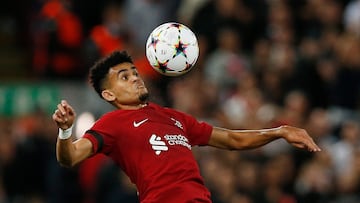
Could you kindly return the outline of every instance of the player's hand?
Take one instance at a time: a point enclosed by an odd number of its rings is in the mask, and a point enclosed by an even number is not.
[[[57,106],[57,108],[52,116],[53,119],[59,128],[65,130],[71,127],[72,126],[75,119],[76,114],[72,107],[64,100],[62,100]]]
[[[280,127],[280,131],[283,138],[289,143],[296,147],[307,150],[313,152],[321,151],[321,150],[314,141],[308,134],[304,129],[294,127],[285,125]]]

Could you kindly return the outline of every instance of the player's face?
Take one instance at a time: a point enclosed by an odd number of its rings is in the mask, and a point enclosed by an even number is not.
[[[105,89],[102,93],[104,99],[112,103],[118,107],[138,105],[143,103],[147,100],[148,96],[148,91],[136,68],[132,63],[123,63],[110,68],[107,78],[107,82],[105,82]]]

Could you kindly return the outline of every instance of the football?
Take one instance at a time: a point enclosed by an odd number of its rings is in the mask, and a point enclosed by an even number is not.
[[[190,28],[180,23],[174,22],[165,23],[155,28],[150,34],[147,40],[146,45],[146,55],[149,62],[152,67],[158,72],[164,75],[169,76],[179,76],[184,74],[191,70],[194,66],[198,58],[199,54],[199,49],[197,39],[195,35]]]

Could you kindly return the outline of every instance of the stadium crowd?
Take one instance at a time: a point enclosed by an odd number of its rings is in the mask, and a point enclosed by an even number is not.
[[[50,80],[86,82],[88,69],[97,58],[105,55],[116,49],[127,49],[132,56],[140,72],[150,89],[152,101],[175,108],[215,125],[237,129],[254,129],[272,127],[287,124],[305,128],[322,148],[322,152],[313,154],[293,148],[280,140],[255,150],[235,152],[201,147],[193,148],[206,184],[211,190],[214,203],[356,203],[360,201],[360,0],[172,0],[143,0],[85,1],[57,0],[20,2],[15,0],[4,4],[2,22],[12,19],[15,23],[13,36],[18,46],[25,50],[26,66],[22,70],[27,79],[33,82]],[[61,168],[56,161],[55,148],[57,129],[48,113],[39,107],[30,113],[20,116],[0,116],[0,203],[11,203],[72,203],[137,202],[136,189],[122,173],[106,158],[96,156],[72,169]],[[145,42],[149,33],[160,23],[174,21],[188,25],[198,37],[200,56],[192,71],[181,77],[172,78],[161,76],[153,71],[147,62],[145,54]],[[96,108],[95,117],[105,110]],[[0,79],[6,81],[6,75],[2,75]]]

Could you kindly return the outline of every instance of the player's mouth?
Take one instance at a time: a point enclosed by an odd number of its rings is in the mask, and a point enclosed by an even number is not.
[[[136,86],[137,89],[142,89],[146,87],[142,84]]]

